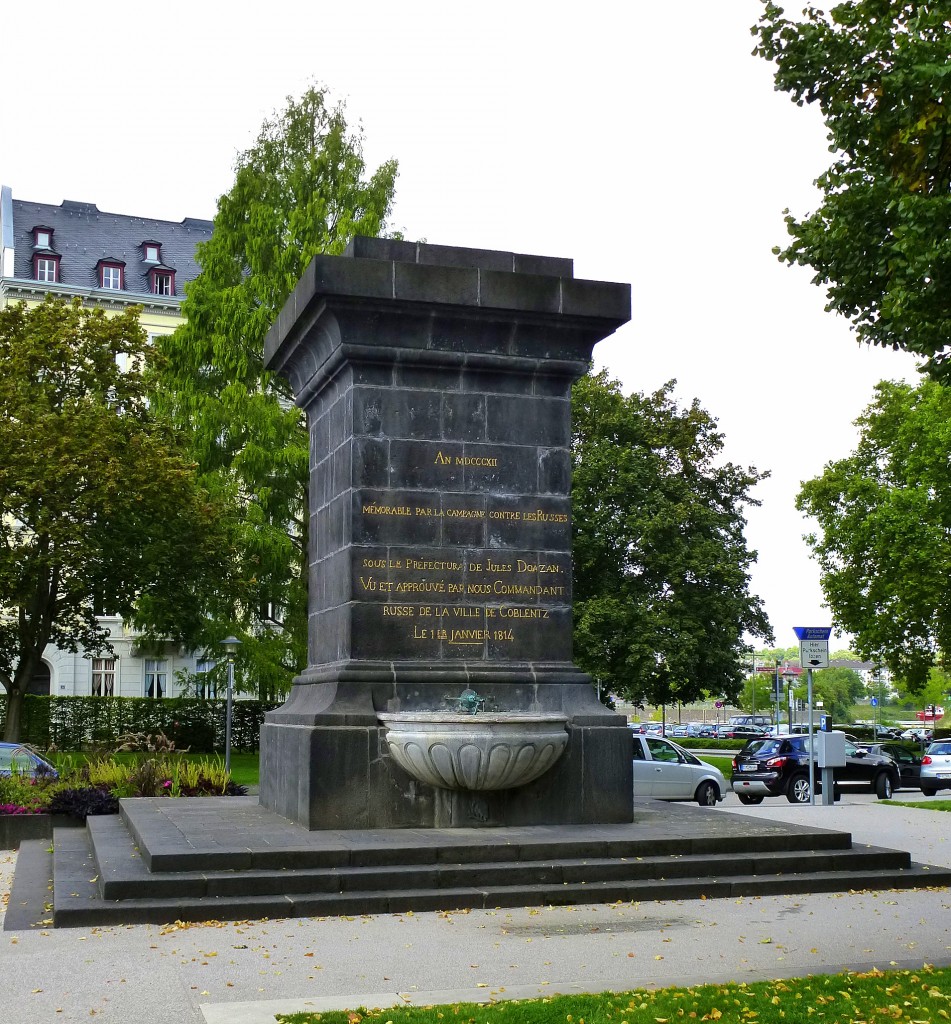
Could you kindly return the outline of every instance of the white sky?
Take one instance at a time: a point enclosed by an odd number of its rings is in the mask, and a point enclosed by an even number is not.
[[[828,625],[815,566],[801,537],[807,527],[792,505],[800,483],[855,447],[854,419],[868,403],[876,380],[915,376],[910,356],[859,348],[845,322],[823,311],[824,296],[805,271],[781,266],[769,250],[784,241],[783,208],[801,215],[817,205],[812,182],[830,162],[820,115],[773,91],[770,67],[750,55],[759,0],[680,0],[676,3],[483,0],[479,3],[281,0],[271,5],[210,2],[94,7],[71,0],[48,0],[43,4],[8,4],[0,21],[5,128],[0,139],[0,179],[20,199],[54,203],[67,199],[95,202],[102,210],[162,218],[213,217],[218,196],[232,185],[234,154],[252,143],[263,119],[316,81],[347,102],[350,123],[363,121],[369,165],[396,156],[401,166],[393,225],[411,239],[574,258],[576,276],[632,283],[633,321],[596,349],[596,359],[629,390],[651,391],[673,377],[682,404],[695,398],[720,421],[729,460],[773,473],[755,492],[763,505],[749,514],[748,542],[760,553],[752,578],[782,646],[794,644],[793,625]]]

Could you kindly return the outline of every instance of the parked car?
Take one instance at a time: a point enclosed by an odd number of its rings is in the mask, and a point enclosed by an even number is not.
[[[750,741],[734,758],[730,784],[741,802],[747,804],[760,803],[767,796],[785,796],[792,803],[802,803],[810,801],[809,762],[809,735],[788,735]],[[896,763],[887,756],[874,754],[847,741],[845,745],[847,765],[834,770],[834,779],[837,788],[843,785],[870,787],[880,799],[888,799],[900,785],[900,775]],[[821,786],[821,771],[816,764],[815,775],[817,792]]]
[[[897,742],[877,742],[863,745],[870,753],[888,756],[895,762],[899,770],[902,785],[917,786],[922,756],[918,747]]]
[[[916,741],[920,743],[926,743],[932,741],[932,734],[930,730],[913,728],[901,732],[901,739],[907,741]]]
[[[887,726],[877,725],[873,727],[873,735],[878,743],[891,740],[901,740],[901,730]]]
[[[730,716],[729,723],[730,726],[743,726],[752,727],[759,730],[759,734],[762,736],[772,723],[771,718],[767,715],[741,714]]]
[[[767,727],[762,728],[753,726],[735,725],[737,726],[728,726],[725,730],[721,730],[718,735],[722,738],[741,738],[746,739],[757,738],[761,738],[767,735],[766,731]]]
[[[714,806],[723,799],[729,787],[724,775],[715,767],[700,760],[669,739],[651,735],[641,736],[636,734],[632,736],[633,746],[634,796],[674,801],[695,801],[702,806]]]
[[[54,766],[26,747],[18,743],[0,742],[0,776],[10,776],[15,773],[34,777],[43,776],[58,778],[58,774]]]
[[[939,789],[951,789],[951,740],[940,740],[930,744],[921,760],[919,783],[922,793],[927,796],[934,796]]]

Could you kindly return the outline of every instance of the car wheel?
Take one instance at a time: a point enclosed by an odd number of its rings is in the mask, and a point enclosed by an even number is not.
[[[810,786],[808,776],[800,774],[793,776],[788,785],[786,794],[788,802],[795,803],[806,803],[810,801]]]
[[[719,799],[719,791],[714,783],[707,781],[700,784],[696,792],[695,799],[700,806],[711,807],[715,807]]]
[[[878,799],[883,800],[891,799],[893,792],[893,781],[888,772],[882,772],[876,777],[875,784],[875,791]]]
[[[936,795],[937,790],[932,788],[926,788],[922,787],[921,792],[926,796],[930,797]]]
[[[742,804],[749,805],[761,804],[764,798],[760,795],[753,795],[741,793],[737,793],[737,797]]]

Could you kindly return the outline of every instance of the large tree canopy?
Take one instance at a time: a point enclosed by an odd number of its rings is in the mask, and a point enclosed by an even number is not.
[[[254,145],[238,157],[233,188],[219,200],[212,238],[198,247],[199,277],[188,286],[183,310],[188,322],[160,343],[165,360],[156,386],[155,404],[183,430],[205,483],[223,496],[236,495],[243,507],[239,543],[241,555],[223,592],[227,599],[219,613],[224,621],[237,623],[245,641],[240,652],[247,674],[263,693],[283,689],[306,662],[306,583],[305,562],[308,461],[308,441],[301,414],[291,402],[286,383],[263,369],[263,339],[294,285],[317,253],[339,254],[354,235],[376,236],[384,227],[393,200],[397,167],[391,160],[366,177],[361,132],[348,129],[342,106],[330,107],[325,90],[312,88],[264,124]]]
[[[852,0],[834,5],[827,13],[810,6],[794,19],[787,18],[779,5],[769,1],[754,32],[758,40],[755,52],[776,64],[775,87],[790,94],[798,104],[818,103],[828,128],[833,164],[817,181],[823,198],[818,210],[802,219],[787,213],[786,224],[793,241],[777,253],[783,261],[815,269],[814,282],[828,287],[828,308],[848,317],[861,341],[920,354],[928,359],[928,368],[937,375],[951,375],[951,64],[951,12],[947,0],[900,2],[893,0]]]
[[[743,634],[771,641],[773,635],[759,599],[750,594],[748,570],[756,555],[745,545],[743,507],[755,503],[748,492],[763,476],[754,469],[719,462],[724,443],[713,419],[695,403],[681,410],[671,397],[672,383],[652,395],[623,395],[619,384],[603,373],[585,376],[575,385],[572,408],[575,657],[579,664],[594,675],[604,688],[635,701],[659,704],[693,700],[706,693],[735,695],[742,684],[748,653]]]
[[[904,383],[883,382],[877,385],[874,400],[857,421],[861,436],[854,454],[827,465],[821,476],[803,484],[796,505],[816,520],[819,530],[807,538],[820,567],[822,587],[836,626],[855,637],[855,644],[865,656],[884,662],[914,690],[925,684],[932,666],[951,648],[951,469],[951,390],[929,380],[916,388]]]
[[[69,651],[97,652],[109,649],[108,635],[95,617],[98,604],[142,626],[148,632],[198,646],[208,639],[203,614],[208,587],[223,573],[230,551],[220,514],[196,484],[193,468],[181,455],[170,432],[149,413],[139,366],[149,355],[136,308],[116,316],[49,299],[31,310],[21,303],[0,310],[0,587],[0,679],[6,691],[5,739],[18,738],[22,699],[48,643]]]

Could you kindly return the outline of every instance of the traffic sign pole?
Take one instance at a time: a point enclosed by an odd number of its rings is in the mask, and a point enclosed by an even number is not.
[[[828,643],[831,633],[831,627],[793,627],[795,633],[800,642],[800,665],[807,670],[807,685],[809,760],[810,804],[815,806],[815,742],[814,729],[813,670],[817,668],[825,668],[829,666]]]

